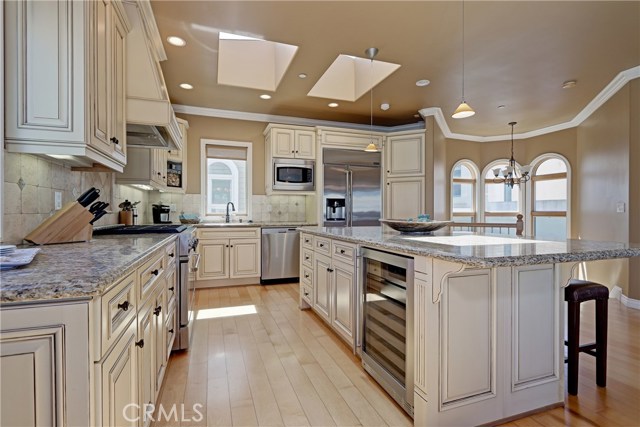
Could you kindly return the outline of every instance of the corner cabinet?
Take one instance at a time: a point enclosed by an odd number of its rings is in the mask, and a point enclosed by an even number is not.
[[[423,130],[422,132],[405,132],[390,134],[386,140],[384,152],[384,163],[385,167],[384,182],[384,217],[392,219],[404,219],[414,217],[425,212],[425,135]]]
[[[300,308],[312,308],[318,316],[330,325],[337,334],[351,346],[355,349],[356,333],[358,291],[357,282],[356,245],[342,241],[301,233],[300,270],[301,274],[300,285]]]
[[[63,0],[55,2],[39,1],[5,2],[4,20],[5,28],[5,137],[7,150],[14,152],[53,155],[72,165],[90,167],[96,163],[121,173],[126,162],[125,73],[125,37],[129,30],[129,24],[121,2],[117,0],[101,0],[86,2]]]
[[[197,234],[199,241],[198,252],[201,257],[197,275],[197,287],[211,287],[259,283],[261,271],[261,236],[259,227],[222,227],[199,228]]]

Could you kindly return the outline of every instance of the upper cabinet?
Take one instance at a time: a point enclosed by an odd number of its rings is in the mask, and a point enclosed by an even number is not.
[[[390,178],[393,177],[416,176],[424,175],[425,160],[424,155],[425,137],[424,132],[399,135],[394,135],[388,136],[385,145],[385,160],[386,176]]]
[[[272,157],[279,158],[294,158],[314,160],[316,156],[316,134],[313,128],[298,127],[290,126],[284,127],[269,125],[265,130],[265,141],[267,145],[271,147],[270,152]]]
[[[39,1],[5,2],[5,134],[6,146],[9,151],[38,154],[49,154],[73,165],[88,167],[97,163],[120,172],[126,163],[125,98],[125,38],[130,26],[121,2],[117,0],[102,0],[87,2],[61,0],[56,2]]]

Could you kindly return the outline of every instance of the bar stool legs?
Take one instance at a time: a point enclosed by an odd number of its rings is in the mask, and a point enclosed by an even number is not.
[[[601,387],[606,387],[607,350],[608,288],[596,283],[576,280],[572,280],[565,290],[565,301],[567,301],[568,331],[567,343],[568,353],[567,361],[568,367],[567,389],[569,394],[577,395],[578,386],[579,358],[580,351],[596,357],[596,384]],[[579,345],[580,329],[580,303],[595,299],[596,307],[596,342],[591,344]]]

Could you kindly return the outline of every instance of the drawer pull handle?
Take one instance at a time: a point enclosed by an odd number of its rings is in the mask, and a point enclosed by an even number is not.
[[[345,250],[341,249],[340,252],[340,254],[345,254]]]
[[[174,252],[171,252],[169,255],[169,257],[173,258],[175,256]]]
[[[117,145],[118,143],[119,145],[119,141],[116,137],[112,137],[111,139],[110,137],[110,140],[112,143]]]
[[[123,310],[123,311],[127,311],[131,305],[129,302],[130,301],[124,301],[124,302],[117,305],[117,308]]]
[[[151,270],[151,274],[156,275],[154,276],[158,276],[159,272],[159,271],[160,270],[156,269],[152,271]]]
[[[174,329],[172,328],[167,331],[171,334],[175,333],[174,332]]]
[[[169,291],[174,292],[175,287],[173,286],[168,288]]]
[[[335,271],[333,269],[329,268],[327,268],[327,271],[331,273],[331,272]]]
[[[161,312],[162,308],[163,307],[159,306],[155,308],[153,312],[155,316],[159,316]]]
[[[142,339],[137,342],[135,342],[135,345],[140,348],[143,348],[144,346],[144,339]]]

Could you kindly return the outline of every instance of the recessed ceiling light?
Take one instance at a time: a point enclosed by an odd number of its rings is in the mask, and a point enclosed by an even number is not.
[[[380,109],[384,111],[385,111],[389,110],[390,106],[390,104],[388,103],[383,103],[380,105]]]
[[[577,82],[576,80],[571,80],[563,82],[562,87],[564,89],[572,88],[576,86]]]
[[[175,46],[182,47],[186,45],[186,41],[183,39],[179,37],[175,36],[169,36],[167,39],[167,40],[170,44]]]
[[[332,108],[335,108],[339,106],[339,104],[335,102],[331,102],[333,103],[329,103],[328,106]]]
[[[266,94],[262,94],[261,96],[260,94],[260,98],[266,100],[271,99],[271,95]]]
[[[414,114],[413,116],[414,118],[418,118],[421,116],[418,114]]]
[[[305,79],[307,76],[307,74],[305,73],[302,73],[298,74],[298,77],[301,79]]]
[[[423,79],[416,81],[416,86],[422,87],[426,86],[430,84],[430,81],[426,79]]]
[[[193,89],[193,86],[191,84],[185,83],[181,83],[179,86],[184,89],[189,90]]]
[[[504,105],[500,105],[496,108],[501,109],[503,109],[507,107]]]

